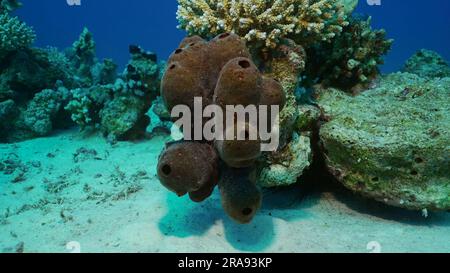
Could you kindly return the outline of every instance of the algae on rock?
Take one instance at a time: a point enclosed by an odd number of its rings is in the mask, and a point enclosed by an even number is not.
[[[329,170],[349,189],[390,205],[411,209],[450,210],[450,121],[450,78],[428,80],[409,73],[395,73],[382,78],[379,86],[375,89],[369,90],[356,97],[352,97],[336,89],[323,90],[317,94],[318,102],[324,113],[331,121],[323,125],[320,131],[320,136]]]
[[[298,179],[306,168],[311,164],[312,154],[310,143],[310,137],[306,134],[300,135],[295,131],[297,122],[300,118],[296,99],[295,92],[299,84],[299,76],[305,67],[306,59],[306,54],[303,47],[299,46],[289,39],[274,51],[274,58],[267,64],[265,74],[276,79],[282,84],[286,97],[286,103],[283,109],[280,113],[280,142],[279,149],[275,152],[263,156],[262,160],[259,161],[258,168],[260,172],[258,180],[258,184],[264,187],[268,187],[287,186],[296,183]]]

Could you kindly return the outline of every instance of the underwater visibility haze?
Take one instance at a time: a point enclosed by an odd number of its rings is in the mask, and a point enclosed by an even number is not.
[[[450,16],[450,2],[445,0],[420,1],[380,0],[172,0],[168,1],[46,0],[0,0],[0,253],[61,252],[159,252],[276,252],[289,253],[450,252]]]

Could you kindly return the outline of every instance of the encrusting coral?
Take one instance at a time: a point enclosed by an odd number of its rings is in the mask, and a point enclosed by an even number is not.
[[[280,83],[262,74],[254,64],[243,40],[235,34],[223,33],[208,42],[197,36],[189,37],[182,41],[179,47],[169,58],[168,67],[161,84],[161,95],[170,113],[176,105],[188,105],[193,111],[194,97],[201,97],[204,102],[203,107],[213,103],[226,111],[225,106],[276,105],[283,109],[286,101],[283,88]],[[243,176],[237,175],[248,170],[254,170],[261,153],[261,144],[259,140],[250,140],[251,123],[247,122],[242,126],[238,126],[238,130],[234,132],[234,126],[224,126],[224,136],[229,129],[236,138],[237,134],[245,136],[243,141],[233,140],[216,140],[212,143],[194,144],[190,142],[180,142],[166,148],[161,154],[158,167],[158,175],[163,185],[180,195],[198,189],[190,185],[204,185],[205,177],[197,174],[197,170],[212,165],[198,160],[184,160],[198,156],[202,153],[200,148],[189,148],[195,145],[206,145],[204,149],[208,150],[212,149],[217,155],[208,158],[220,158],[223,163],[220,171],[225,175],[219,177],[214,175],[215,181],[207,183],[206,189],[200,191],[200,198],[191,195],[191,199],[202,201],[211,194],[217,182],[223,197],[222,202],[226,212],[235,220],[241,223],[249,223],[259,208],[261,201],[261,194],[257,187],[255,182],[251,182]],[[177,156],[178,161],[181,152],[184,163],[178,163],[180,170],[169,169],[174,173],[185,171],[195,176],[187,182],[169,177],[164,170],[170,157],[177,152],[172,149],[179,149]],[[239,177],[237,182],[235,177]]]
[[[179,5],[177,15],[181,28],[187,30],[190,35],[199,35],[205,38],[210,38],[224,32],[234,33],[245,39],[251,49],[267,48],[272,49],[277,47],[284,39],[289,38],[304,46],[308,46],[320,41],[329,41],[342,31],[343,27],[347,25],[346,16],[343,7],[338,0],[250,0],[244,1],[222,0],[179,0]]]

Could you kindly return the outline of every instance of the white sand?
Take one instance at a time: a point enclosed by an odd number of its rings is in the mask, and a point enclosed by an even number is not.
[[[317,189],[302,198],[302,186],[266,191],[263,208],[252,223],[244,226],[232,223],[222,211],[218,193],[202,204],[194,204],[186,198],[178,198],[164,189],[155,176],[155,164],[165,141],[165,137],[157,137],[151,140],[137,143],[123,142],[111,147],[101,136],[82,136],[76,131],[66,131],[52,137],[37,139],[16,144],[0,144],[0,162],[9,157],[15,170],[11,175],[0,172],[0,252],[69,252],[67,245],[79,245],[81,252],[313,252],[370,252],[367,248],[368,244],[381,248],[381,252],[450,252],[450,213],[431,213],[427,219],[419,213],[390,208],[360,198],[338,188],[320,193]],[[73,158],[79,148],[92,149],[97,153],[86,151]]]

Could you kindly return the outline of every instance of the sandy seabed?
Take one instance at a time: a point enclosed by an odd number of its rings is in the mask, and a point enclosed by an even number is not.
[[[140,142],[121,142],[111,146],[99,135],[84,135],[75,130],[56,133],[52,137],[36,139],[14,144],[0,144],[0,252],[251,252],[450,252],[450,212],[430,213],[426,219],[421,213],[392,208],[356,196],[338,186],[295,185],[289,188],[265,190],[263,208],[250,225],[236,225],[223,212],[217,190],[211,198],[201,204],[191,203],[187,197],[179,198],[162,187],[156,177],[156,165],[158,156],[167,138],[163,136]]]

